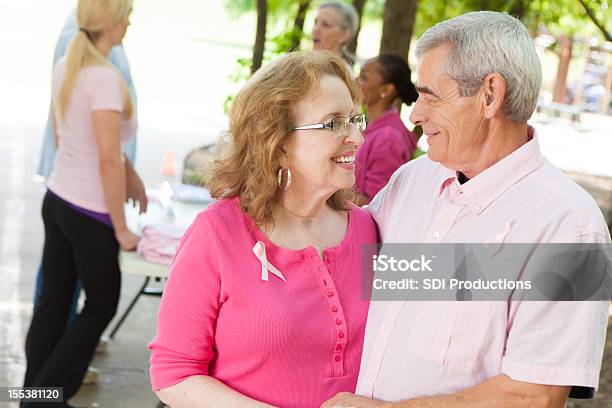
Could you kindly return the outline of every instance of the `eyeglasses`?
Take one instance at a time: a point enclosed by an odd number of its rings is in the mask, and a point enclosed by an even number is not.
[[[293,129],[296,130],[321,129],[329,129],[337,135],[342,135],[348,130],[349,124],[353,124],[360,132],[364,132],[366,128],[367,122],[367,116],[364,114],[358,114],[352,117],[340,117],[332,118],[329,122],[325,123],[312,124],[308,125],[300,126]]]

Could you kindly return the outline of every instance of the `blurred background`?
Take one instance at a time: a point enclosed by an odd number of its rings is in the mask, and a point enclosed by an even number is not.
[[[158,187],[163,181],[179,180],[187,153],[215,142],[220,132],[227,128],[226,111],[234,95],[254,70],[276,56],[295,48],[311,49],[310,33],[318,0],[135,0],[130,29],[124,42],[138,96],[138,149],[135,166],[148,187]],[[595,197],[610,225],[612,216],[612,109],[610,94],[612,86],[612,25],[606,0],[353,0],[353,4],[361,15],[361,30],[352,48],[357,54],[356,73],[360,62],[384,52],[405,56],[414,72],[413,49],[420,34],[434,23],[469,11],[484,9],[506,11],[520,18],[532,35],[543,65],[543,82],[538,109],[531,122],[538,129],[544,154],[582,185]],[[76,0],[0,0],[0,239],[0,386],[20,386],[25,369],[24,338],[31,316],[34,279],[41,256],[43,236],[40,207],[45,189],[44,182],[36,173],[48,111],[54,47],[64,22],[76,5]],[[94,364],[101,372],[97,385],[84,386],[72,402],[83,407],[155,407],[157,400],[149,388],[147,343],[153,336],[159,299],[147,297],[140,300],[118,335],[113,340],[105,353],[97,355]],[[612,343],[609,335],[599,391],[595,400],[569,403],[571,407],[612,407]],[[123,279],[120,313],[143,282],[140,277],[126,275]],[[412,128],[407,119],[410,107],[401,110],[407,126]],[[420,149],[427,150],[426,142],[420,141]]]

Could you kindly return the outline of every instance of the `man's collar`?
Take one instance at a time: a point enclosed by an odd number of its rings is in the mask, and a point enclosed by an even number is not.
[[[529,127],[530,140],[507,156],[462,185],[458,183],[456,171],[443,167],[444,171],[440,178],[439,191],[440,196],[445,190],[449,191],[449,199],[456,204],[469,205],[472,212],[477,215],[492,203],[498,197],[514,184],[541,166],[543,161],[536,133],[533,128]]]

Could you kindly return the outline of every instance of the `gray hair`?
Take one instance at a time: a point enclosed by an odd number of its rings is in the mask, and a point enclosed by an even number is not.
[[[325,8],[333,8],[338,12],[340,16],[339,23],[340,27],[344,30],[350,30],[352,35],[349,41],[353,39],[357,32],[359,27],[359,16],[355,8],[351,4],[338,2],[328,2],[321,4],[318,8],[319,10]]]
[[[426,52],[443,45],[450,45],[452,49],[447,58],[444,71],[447,76],[457,82],[461,96],[472,96],[481,87],[486,76],[491,73],[499,73],[506,82],[506,94],[503,111],[508,119],[522,123],[527,121],[535,110],[542,79],[541,65],[531,38],[522,23],[517,19],[505,13],[486,11],[478,11],[469,13],[441,22],[430,28],[420,38],[416,47],[416,56],[420,59]]]

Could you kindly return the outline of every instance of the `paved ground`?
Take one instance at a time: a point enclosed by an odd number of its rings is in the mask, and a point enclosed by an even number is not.
[[[40,259],[43,235],[39,212],[44,187],[32,177],[32,170],[36,156],[28,154],[29,143],[39,139],[39,131],[21,129],[17,131],[0,131],[0,162],[2,166],[0,173],[0,253],[0,278],[3,283],[0,287],[0,385],[17,386],[22,382],[25,362],[23,354],[24,337],[31,317],[32,299],[35,272]],[[154,298],[144,298],[138,305],[105,354],[96,356],[95,365],[101,369],[102,379],[98,386],[85,386],[74,400],[74,404],[97,404],[101,407],[154,407],[156,398],[149,390],[147,367],[148,353],[145,346],[154,334],[154,320],[159,301]],[[139,279],[125,275],[120,307],[123,311],[129,297],[141,283]]]

